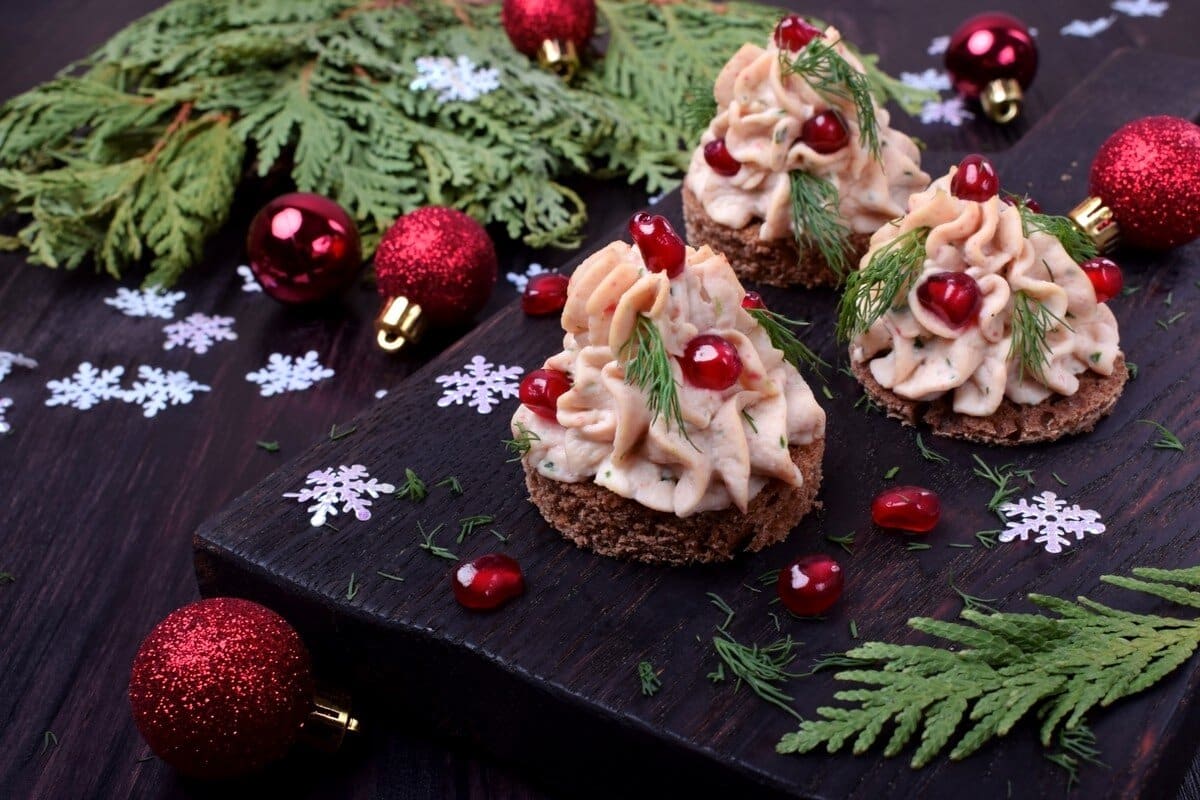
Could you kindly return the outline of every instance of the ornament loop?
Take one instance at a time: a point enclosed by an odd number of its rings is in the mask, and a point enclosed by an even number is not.
[[[1017,118],[1021,112],[1023,103],[1023,93],[1019,82],[1012,78],[991,80],[984,88],[980,96],[980,102],[983,109],[990,119],[1001,124],[1008,124]]]
[[[1112,210],[1098,196],[1089,196],[1067,214],[1093,241],[1100,253],[1111,252],[1120,241],[1120,230],[1113,216]]]
[[[554,72],[566,80],[572,80],[580,65],[580,61],[574,42],[551,39],[545,39],[541,44],[537,52],[537,58],[540,65]]]
[[[324,752],[335,752],[341,747],[347,733],[358,733],[360,728],[358,719],[350,714],[349,696],[344,693],[331,691],[316,691],[313,700],[313,707],[303,725],[301,734],[306,744]]]
[[[387,352],[398,352],[406,343],[418,341],[424,329],[424,320],[421,314],[421,307],[404,297],[395,297],[387,301],[375,322],[375,328],[377,332],[376,342],[380,348]]]

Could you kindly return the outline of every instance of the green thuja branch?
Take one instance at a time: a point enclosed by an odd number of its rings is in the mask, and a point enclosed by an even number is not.
[[[1020,720],[1034,715],[1040,722],[1040,741],[1049,748],[1060,733],[1080,730],[1088,713],[1148,689],[1185,662],[1200,645],[1200,620],[1123,612],[1081,597],[1075,602],[1031,593],[1030,602],[1056,615],[962,611],[963,624],[916,617],[908,622],[913,629],[948,642],[946,647],[869,642],[845,653],[847,669],[834,676],[863,686],[834,695],[849,705],[818,708],[819,719],[802,721],[798,731],[785,735],[776,746],[780,753],[802,753],[822,748],[832,753],[848,746],[858,755],[876,745],[887,728],[892,731],[883,744],[885,756],[895,756],[916,739],[912,767],[924,767],[949,746],[951,760],[963,759],[993,739],[1007,734]],[[1176,570],[1134,569],[1135,578],[1105,575],[1101,581],[1200,610],[1200,593],[1188,587],[1200,587],[1200,567]]]

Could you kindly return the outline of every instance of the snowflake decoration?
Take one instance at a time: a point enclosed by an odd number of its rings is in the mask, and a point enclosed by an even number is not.
[[[543,274],[547,274],[551,270],[547,270],[539,263],[534,262],[529,265],[524,273],[510,272],[506,273],[506,278],[515,288],[518,293],[524,292],[530,278]]]
[[[944,100],[928,101],[923,105],[920,116],[922,123],[927,124],[939,122],[958,127],[965,121],[974,118],[974,114],[965,108],[963,99],[959,97],[954,97]]]
[[[12,370],[14,366],[29,369],[35,369],[39,366],[37,361],[21,354],[5,351],[0,351],[0,383],[4,380]]]
[[[1036,534],[1034,541],[1044,545],[1046,551],[1052,554],[1060,554],[1064,546],[1070,546],[1075,541],[1083,541],[1086,534],[1101,534],[1107,529],[1100,521],[1100,513],[1084,509],[1077,505],[1069,506],[1052,492],[1045,491],[1034,498],[1033,504],[1022,498],[1018,503],[1005,503],[999,507],[999,511],[1008,518],[1007,527],[998,537],[1001,542],[1010,542],[1016,539],[1027,541],[1030,534]]]
[[[12,430],[11,425],[7,420],[6,415],[8,409],[12,407],[13,403],[11,398],[4,397],[0,399],[0,434],[7,434]]]
[[[181,371],[168,371],[161,368],[143,365],[138,368],[137,378],[133,381],[131,388],[120,393],[120,398],[128,403],[140,405],[145,417],[151,418],[169,406],[186,404],[192,401],[196,392],[209,392],[211,387],[200,384],[192,379],[188,373]]]
[[[1161,0],[1115,0],[1110,7],[1116,11],[1131,17],[1143,17],[1147,16],[1162,17],[1169,7],[1169,3]]]
[[[471,59],[461,54],[456,60],[444,56],[436,57],[428,56],[416,58],[415,65],[419,76],[409,84],[410,90],[417,91],[431,90],[438,91],[437,99],[439,104],[454,101],[472,102],[500,87],[498,69],[478,68]]]
[[[171,350],[178,346],[183,346],[198,354],[205,354],[214,342],[237,340],[237,335],[230,329],[235,319],[231,317],[219,316],[211,316],[200,313],[193,313],[183,320],[166,325],[163,330],[167,336],[164,346],[164,350]]]
[[[246,293],[262,293],[263,290],[250,267],[247,265],[239,265],[236,270],[237,274],[241,277],[243,282],[241,290]]]
[[[1075,19],[1060,30],[1061,35],[1085,38],[1092,38],[1105,31],[1113,25],[1117,18],[1114,14],[1108,17],[1104,17],[1089,21]]]
[[[106,304],[117,309],[127,316],[136,317],[153,317],[170,320],[174,315],[174,306],[186,297],[185,292],[166,292],[156,289],[133,290],[125,288],[118,288],[116,296],[103,299]]]
[[[382,399],[388,395],[388,389],[378,389],[374,394],[375,399]]]
[[[304,503],[315,500],[306,510],[312,514],[310,521],[313,527],[322,527],[329,516],[335,516],[340,512],[352,512],[362,522],[371,518],[369,508],[373,503],[363,495],[373,499],[385,493],[393,493],[396,489],[395,485],[379,482],[370,476],[365,466],[356,464],[351,466],[342,466],[311,472],[307,475],[306,486],[299,491],[286,493],[282,496]]]
[[[900,78],[901,82],[910,87],[938,92],[950,89],[952,84],[950,77],[945,71],[929,68],[920,73],[902,72]]]
[[[124,367],[118,366],[103,370],[98,369],[89,362],[82,362],[74,374],[61,380],[50,380],[46,385],[52,394],[44,403],[48,406],[66,405],[81,410],[88,410],[103,401],[119,397],[121,393],[119,381],[124,372]]]
[[[518,397],[519,379],[524,369],[518,366],[493,365],[477,354],[464,366],[464,370],[436,377],[436,382],[444,387],[442,396],[436,403],[440,407],[465,404],[474,408],[481,414],[488,414],[501,398]]]
[[[930,55],[940,55],[945,53],[948,47],[951,36],[935,36],[930,42],[926,52]]]
[[[302,357],[296,358],[277,353],[271,354],[265,367],[246,375],[247,380],[260,386],[260,395],[266,397],[287,392],[306,390],[321,380],[331,377],[335,374],[334,370],[320,364],[316,351],[309,351]]]
[[[665,195],[665,192],[649,196],[647,199],[648,204],[652,206],[656,205],[662,200]]]

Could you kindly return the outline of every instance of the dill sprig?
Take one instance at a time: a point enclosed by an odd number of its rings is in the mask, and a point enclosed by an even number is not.
[[[465,517],[459,520],[459,532],[456,538],[456,543],[462,543],[466,537],[482,526],[491,524],[495,520],[494,516],[486,514]]]
[[[859,129],[859,144],[870,152],[874,159],[881,160],[881,149],[871,84],[865,74],[857,70],[836,51],[835,46],[838,42],[828,42],[819,37],[809,42],[791,62],[781,51],[781,63],[783,74],[796,74],[802,76],[819,94],[851,101],[854,105]]]
[[[398,499],[406,499],[415,502],[421,502],[428,496],[428,492],[425,482],[410,468],[405,468],[405,481],[393,495]]]
[[[853,548],[856,532],[852,532],[842,536],[835,536],[827,534],[824,538],[831,543],[840,546],[847,554],[853,554]]]
[[[964,609],[975,611],[985,611],[991,613],[999,613],[990,604],[997,601],[993,598],[983,598],[971,595],[958,587],[951,576],[948,582],[950,587],[958,596],[962,601]]]
[[[751,315],[767,334],[773,347],[782,352],[785,359],[798,369],[804,364],[815,372],[829,365],[795,335],[790,326],[809,326],[809,322],[790,318],[765,308],[748,309]],[[750,426],[754,427],[752,419]]]
[[[744,683],[760,698],[800,720],[800,715],[791,707],[792,697],[781,690],[778,685],[793,677],[800,677],[797,673],[788,672],[786,668],[795,658],[795,650],[797,643],[787,636],[763,647],[741,644],[725,630],[720,630],[719,635],[713,638],[713,647],[721,662],[719,673],[723,679],[725,667],[736,679],[738,688]]]
[[[517,422],[516,426],[517,432],[513,438],[502,441],[508,451],[514,455],[508,460],[510,462],[518,461],[529,452],[534,441],[540,441],[540,436],[526,427],[523,423]]]
[[[998,534],[1002,531],[994,530],[983,530],[977,531],[974,535],[975,537],[985,549],[991,549],[996,546]]]
[[[335,422],[331,427],[329,434],[330,441],[337,441],[351,435],[357,431],[357,426],[352,426],[346,429],[339,431]]]
[[[1028,239],[1034,232],[1042,232],[1058,239],[1070,258],[1077,263],[1082,263],[1098,255],[1096,244],[1074,221],[1067,217],[1040,213],[1033,210],[1028,206],[1026,198],[1009,195],[1020,214],[1024,236]]]
[[[1105,768],[1107,765],[1099,759],[1100,751],[1096,746],[1097,740],[1094,733],[1086,723],[1081,722],[1074,728],[1064,728],[1059,731],[1057,739],[1057,752],[1044,754],[1046,759],[1063,769],[1067,774],[1067,786],[1068,792],[1078,781],[1079,766],[1084,762]]]
[[[444,487],[448,489],[452,495],[461,496],[464,492],[462,485],[457,476],[451,475],[439,481],[434,485],[437,487]]]
[[[998,507],[1014,494],[1020,491],[1020,486],[1015,484],[1017,478],[1024,478],[1029,485],[1034,485],[1032,469],[1014,469],[1014,464],[1008,463],[994,468],[990,466],[974,453],[972,457],[978,466],[973,469],[973,474],[991,484],[995,489],[987,504],[987,510],[997,513]]]
[[[255,444],[258,448],[270,453],[274,453],[279,452],[280,448],[279,442],[277,441],[258,440]]]
[[[724,622],[718,626],[718,630],[725,631],[736,615],[734,611],[720,596],[713,592],[708,592],[707,595],[710,599],[710,602],[726,615]]]
[[[926,259],[925,245],[930,229],[923,225],[897,237],[876,251],[864,268],[848,273],[838,309],[837,332],[839,339],[846,341],[864,332],[890,309],[902,301],[905,292],[918,275]]]
[[[438,524],[432,531],[426,532],[423,527],[422,523],[418,521],[417,526],[423,540],[418,546],[435,557],[458,561],[458,555],[435,543],[434,538],[439,531],[444,527],[444,524]]]
[[[384,579],[395,582],[404,582],[406,578],[381,570],[377,570],[376,574]]]
[[[353,600],[359,592],[360,586],[357,580],[356,574],[352,572],[347,586],[346,595],[345,594],[347,600]]]
[[[637,670],[643,696],[651,697],[658,692],[662,685],[658,674],[655,670],[651,662],[643,660],[637,665]]]
[[[674,425],[685,439],[692,443],[687,433],[678,394],[678,388],[671,369],[671,359],[660,331],[654,321],[644,314],[639,314],[633,331],[629,339],[620,349],[620,356],[625,362],[625,382],[638,388],[645,394],[652,424],[661,415],[665,416],[667,429]]]
[[[918,432],[915,438],[917,449],[924,460],[935,463],[949,463],[949,459],[933,450],[924,443],[921,433]]]
[[[1185,447],[1178,436],[1160,423],[1149,419],[1139,419],[1138,422],[1152,426],[1159,432],[1160,437],[1152,443],[1152,447],[1159,449],[1163,449],[1179,451],[1184,451]]]
[[[802,252],[813,248],[817,249],[832,271],[840,278],[844,277],[849,268],[850,230],[840,215],[840,198],[837,188],[829,181],[802,170],[794,170],[789,173],[792,226],[797,245]]]
[[[1009,354],[1009,358],[1016,357],[1018,361],[1019,376],[1022,380],[1027,370],[1037,377],[1041,377],[1048,362],[1049,345],[1047,339],[1049,333],[1061,325],[1072,331],[1071,326],[1048,309],[1046,305],[1030,296],[1024,291],[1013,292],[1012,334]]]

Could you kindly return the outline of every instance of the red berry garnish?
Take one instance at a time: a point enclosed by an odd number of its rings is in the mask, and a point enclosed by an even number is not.
[[[784,606],[793,613],[802,616],[819,615],[831,607],[841,596],[844,579],[840,565],[827,555],[816,554],[799,558],[780,571],[777,583],[777,592]]]
[[[687,345],[681,361],[682,370],[689,383],[701,388],[716,390],[726,390],[737,381],[743,369],[743,364],[736,348],[727,340],[720,336],[712,334],[705,334],[693,338]]]
[[[569,376],[564,372],[552,369],[537,369],[530,372],[521,380],[519,388],[519,398],[521,403],[540,416],[551,421],[556,421],[558,398],[572,387]]]
[[[807,120],[802,127],[800,137],[801,141],[817,153],[826,154],[835,152],[846,146],[849,141],[849,134],[844,120],[840,113],[831,109],[822,112]]]
[[[543,316],[553,314],[562,310],[565,305],[569,280],[567,276],[557,273],[546,273],[530,277],[523,294],[521,302],[523,311],[529,316]]]
[[[880,527],[919,533],[929,532],[940,520],[941,506],[939,497],[934,491],[918,486],[902,486],[885,490],[876,496],[872,503],[871,512],[873,521]]]
[[[1013,206],[1017,205],[1018,201],[1033,213],[1038,214],[1044,213],[1040,203],[1034,199],[1027,196],[1020,198],[1010,194],[1001,195],[1001,200],[1006,204]]]
[[[524,593],[524,579],[518,562],[507,555],[494,553],[478,557],[471,561],[461,563],[455,567],[451,574],[451,581],[455,597],[462,607],[474,610],[493,610]]]
[[[774,33],[775,44],[782,50],[796,52],[801,50],[805,47],[814,39],[822,36],[822,31],[812,25],[799,15],[790,15],[783,18],[778,24]]]
[[[703,152],[706,163],[718,174],[725,176],[733,176],[741,169],[741,163],[731,155],[726,146],[724,138],[719,138],[709,142],[704,147]]]
[[[972,154],[964,158],[960,163],[951,181],[951,192],[955,197],[970,201],[983,202],[999,194],[1000,181],[997,173],[991,162],[982,155]]]
[[[1123,288],[1123,277],[1120,267],[1110,259],[1103,257],[1096,257],[1084,262],[1080,265],[1093,285],[1098,302],[1106,302],[1120,294]]]
[[[982,303],[982,296],[977,282],[967,273],[942,272],[930,275],[917,289],[917,299],[922,306],[952,328],[962,328],[974,323],[978,316]]]
[[[743,308],[749,310],[766,308],[765,304],[758,292],[754,291],[747,291],[744,296],[741,304]]]
[[[682,272],[686,259],[686,250],[683,240],[675,232],[668,221],[662,215],[653,215],[646,212],[637,212],[630,218],[629,229],[647,267],[652,272],[666,272],[669,278],[674,278]]]

